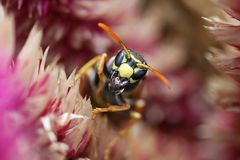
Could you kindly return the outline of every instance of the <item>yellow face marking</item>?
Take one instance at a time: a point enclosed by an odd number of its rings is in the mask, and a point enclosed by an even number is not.
[[[130,83],[132,83],[132,84],[137,82],[139,80],[135,80],[131,78],[130,79]]]
[[[125,56],[124,55],[122,62],[123,63],[127,62],[127,60]]]
[[[124,78],[130,78],[132,76],[133,72],[133,68],[126,63],[124,63],[120,65],[118,69],[120,76]]]
[[[137,68],[134,68],[134,72],[137,72],[141,70],[139,67],[135,67]]]
[[[131,54],[131,58],[136,62],[139,63],[143,63],[141,61],[137,59]]]
[[[117,65],[116,67],[115,62],[113,62],[112,69],[115,70],[117,69]]]

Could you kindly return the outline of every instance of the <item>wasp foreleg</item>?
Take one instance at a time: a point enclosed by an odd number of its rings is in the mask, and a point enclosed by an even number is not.
[[[104,76],[103,74],[104,66],[106,63],[107,58],[107,54],[105,52],[100,58],[97,70],[97,72],[99,79],[100,82],[97,90],[97,94],[100,95],[101,92],[104,87]]]
[[[126,102],[121,106],[113,105],[108,106],[110,107],[104,108],[97,108],[93,109],[92,114],[94,116],[96,116],[96,114],[104,112],[116,112],[128,110],[130,109],[130,105]]]
[[[100,93],[104,86],[104,77],[103,72],[104,66],[106,63],[107,58],[107,54],[106,53],[102,53],[104,54],[97,56],[93,58],[89,61],[82,67],[80,68],[75,77],[75,80],[77,80],[81,78],[82,76],[86,75],[86,74],[88,71],[90,69],[96,65],[97,65],[97,72],[100,82],[99,86],[97,90],[97,94],[101,94]]]

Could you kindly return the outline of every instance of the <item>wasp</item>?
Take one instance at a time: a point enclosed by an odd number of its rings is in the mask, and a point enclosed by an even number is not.
[[[138,53],[126,47],[119,37],[104,23],[98,23],[98,26],[102,29],[115,41],[122,47],[114,57],[108,58],[107,52],[93,58],[80,68],[76,74],[75,79],[77,80],[84,76],[88,75],[87,76],[90,82],[92,103],[95,108],[92,111],[92,115],[94,116],[99,113],[106,112],[117,112],[129,110],[134,108],[130,115],[135,119],[141,118],[141,111],[145,103],[136,103],[140,100],[135,98],[134,94],[138,93],[140,87],[148,71],[152,72],[159,79],[163,82],[163,84],[169,88],[169,81],[160,73],[156,70],[149,66],[142,56]],[[116,142],[118,138],[115,138],[108,146],[105,155],[105,159],[109,159],[110,150]],[[119,135],[123,135],[127,130],[126,128],[130,128],[131,124],[129,126],[119,132]]]
[[[90,82],[92,90],[95,90],[96,93],[94,101],[101,107],[94,108],[92,112],[93,116],[99,113],[104,112],[116,112],[128,110],[134,105],[134,99],[131,99],[131,95],[138,87],[140,83],[145,77],[148,71],[152,72],[158,78],[162,81],[165,86],[169,87],[169,81],[160,73],[156,70],[149,66],[142,56],[138,53],[126,47],[119,37],[104,23],[98,23],[98,26],[102,29],[115,41],[123,48],[117,52],[117,54],[109,59],[107,54],[104,53],[93,58],[84,65],[77,73],[75,77],[76,80],[80,79],[84,75],[88,75]]]

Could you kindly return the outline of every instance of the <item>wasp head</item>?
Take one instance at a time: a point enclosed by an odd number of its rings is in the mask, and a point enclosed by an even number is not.
[[[109,85],[110,86],[115,90],[113,91],[117,90],[116,94],[117,93],[122,93],[124,90],[128,85],[126,85],[125,84],[127,82],[120,80],[123,78],[127,79],[130,82],[127,84],[134,86],[136,86],[137,83],[144,78],[147,71],[148,70],[149,70],[159,78],[164,84],[166,86],[169,88],[169,83],[167,79],[160,73],[156,70],[149,66],[147,64],[143,58],[137,53],[128,49],[121,40],[108,26],[103,23],[98,23],[98,26],[101,28],[120,45],[122,46],[123,50],[122,50],[118,53],[112,66],[112,70],[114,71],[118,71],[119,76],[116,77],[110,80]],[[121,86],[123,86],[123,83],[126,87],[122,89],[121,90]],[[114,73],[112,72],[112,74],[116,74]],[[120,90],[118,89],[116,88],[120,88]]]
[[[138,54],[135,52],[131,50],[127,50],[130,54],[130,58],[128,58],[126,53],[124,50],[120,50],[116,56],[112,65],[111,73],[110,75],[109,84],[108,84],[111,91],[116,94],[120,94],[125,90],[131,88],[137,84],[138,82],[144,78],[147,72],[147,69],[143,67],[139,67],[138,65],[139,63],[144,64],[146,64],[145,60]]]

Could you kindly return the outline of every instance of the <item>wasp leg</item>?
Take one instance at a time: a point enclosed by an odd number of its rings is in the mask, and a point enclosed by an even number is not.
[[[104,76],[103,74],[104,66],[106,63],[107,58],[107,54],[105,52],[100,58],[97,70],[97,72],[99,79],[100,83],[98,88],[97,91],[97,95],[100,95],[101,92],[104,87]]]
[[[75,81],[79,79],[84,75],[86,75],[86,74],[90,68],[91,68],[95,65],[98,64],[97,71],[98,76],[100,81],[100,83],[99,87],[97,91],[98,95],[100,93],[104,86],[104,77],[103,72],[104,66],[106,62],[107,58],[107,54],[106,53],[102,53],[104,54],[97,56],[93,58],[89,61],[82,67],[80,68],[75,77]]]
[[[110,105],[109,107],[105,108],[97,108],[93,109],[92,113],[93,117],[97,115],[96,114],[104,112],[116,112],[128,110],[130,109],[130,105],[126,102],[125,101],[124,105],[120,106],[114,105]]]
[[[125,136],[134,124],[140,119],[141,119],[141,114],[143,109],[145,105],[145,101],[141,99],[140,99],[135,102],[135,106],[134,110],[130,112],[131,119],[128,124],[127,127],[119,131],[117,134],[109,144],[108,144],[104,153],[104,160],[109,160],[110,158],[112,149],[117,143],[120,138],[121,137]]]

